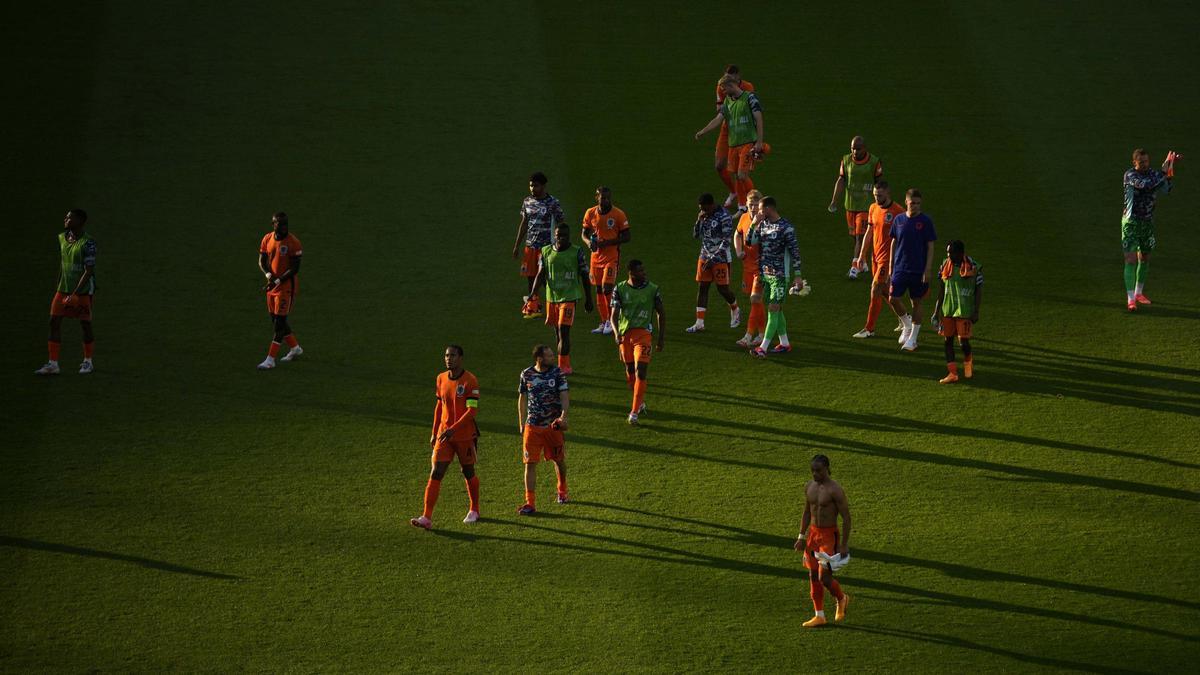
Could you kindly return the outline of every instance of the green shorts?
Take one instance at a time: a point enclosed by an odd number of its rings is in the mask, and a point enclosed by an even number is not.
[[[1152,221],[1134,220],[1123,220],[1121,227],[1121,237],[1122,249],[1124,253],[1142,252],[1151,253],[1156,247],[1155,227]]]
[[[785,276],[762,275],[762,280],[764,287],[764,300],[766,304],[777,304],[782,305],[787,298],[789,285]]]

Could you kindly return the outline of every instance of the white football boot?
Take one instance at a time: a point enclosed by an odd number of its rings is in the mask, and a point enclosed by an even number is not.
[[[304,352],[303,348],[298,345],[290,349],[287,354],[283,356],[280,360],[284,362],[289,362],[294,360],[298,357],[302,355]]]
[[[268,355],[264,360],[264,361],[257,365],[257,370],[267,370],[275,368],[276,362],[274,358]]]
[[[83,375],[90,374],[94,372],[94,367],[93,363],[91,359],[84,359],[79,368],[78,374]]]
[[[36,375],[56,375],[60,373],[60,367],[57,361],[49,361],[35,372]]]

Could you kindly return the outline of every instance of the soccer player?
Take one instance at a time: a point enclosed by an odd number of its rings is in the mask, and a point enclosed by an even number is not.
[[[749,178],[755,164],[770,148],[764,144],[762,107],[755,93],[744,91],[735,76],[727,74],[718,82],[725,94],[725,98],[717,115],[703,128],[694,135],[697,140],[703,135],[717,128],[724,122],[728,128],[729,149],[727,170],[733,174],[735,192],[740,211],[746,209],[746,197],[755,184]]]
[[[787,324],[782,308],[788,294],[789,285],[796,293],[803,289],[803,280],[800,275],[800,256],[794,226],[779,214],[775,197],[763,197],[759,205],[761,219],[752,231],[751,242],[760,246],[759,261],[760,273],[767,303],[767,318],[763,341],[750,352],[756,357],[765,358],[772,339],[777,338],[779,343],[769,351],[775,354],[791,352],[791,347],[787,333]]]
[[[918,338],[922,320],[921,300],[928,294],[933,245],[937,238],[932,219],[922,211],[922,193],[914,188],[906,192],[906,212],[894,216],[890,230],[889,258],[891,262],[891,271],[889,292],[891,305],[901,320],[903,327],[899,341],[904,351],[915,351],[918,345]],[[907,293],[912,305],[911,313],[903,307],[902,297]]]
[[[748,210],[740,215],[733,241],[735,252],[742,261],[742,277],[741,290],[750,296],[751,306],[745,335],[735,343],[742,348],[752,348],[761,343],[766,324],[766,313],[763,298],[762,279],[758,263],[760,246],[749,243],[750,233],[755,223],[762,218],[759,208],[763,194],[756,189],[750,191],[747,196]]]
[[[566,222],[559,200],[546,192],[547,177],[541,172],[535,172],[529,178],[528,188],[530,195],[524,198],[521,210],[521,219],[512,253],[513,258],[521,260],[520,275],[526,277],[528,284],[528,294],[525,298],[522,311],[524,318],[533,318],[541,315],[542,310],[533,285],[533,280],[537,273],[540,251],[552,242],[552,234],[556,224]]]
[[[727,301],[731,312],[730,327],[735,328],[740,325],[740,312],[735,295],[729,290],[730,264],[730,243],[734,227],[730,215],[716,204],[712,194],[706,192],[699,197],[699,211],[693,229],[693,238],[701,240],[701,247],[697,264],[696,279],[698,286],[695,323],[685,330],[690,334],[704,331],[710,284],[716,282],[718,293]]]
[[[265,290],[268,310],[274,326],[274,337],[269,347],[267,357],[256,367],[260,370],[267,370],[276,367],[276,357],[283,341],[287,343],[289,350],[280,360],[289,362],[304,354],[288,322],[288,315],[293,307],[298,291],[298,274],[300,270],[302,251],[301,243],[294,235],[290,234],[287,214],[281,211],[272,216],[272,232],[265,235],[260,244],[259,268],[266,278]]]
[[[982,295],[983,276],[981,266],[977,261],[965,254],[965,244],[959,240],[951,240],[947,247],[947,259],[942,263],[939,274],[942,284],[934,312],[935,324],[941,318],[940,333],[945,339],[945,350],[948,374],[939,381],[943,384],[958,382],[957,365],[953,339],[958,338],[964,353],[963,375],[968,379],[973,377],[973,355],[970,341],[974,324],[978,322]]]
[[[569,226],[565,223],[560,223],[555,227],[555,242],[542,248],[538,262],[539,267],[532,286],[533,293],[544,283],[546,287],[547,302],[545,324],[554,327],[559,352],[558,365],[566,375],[572,374],[570,359],[571,343],[570,334],[574,319],[577,301],[582,298],[585,302],[585,309],[589,314],[594,308],[588,276],[588,261],[583,249],[570,243]]]
[[[728,124],[723,121],[720,128],[715,151],[715,168],[722,181],[730,191],[724,203],[725,208],[733,208],[737,203],[736,187],[733,179],[733,175],[728,168],[729,143]],[[752,82],[742,79],[739,67],[731,63],[725,69],[723,75],[728,75],[734,77],[743,91],[748,92],[755,92]],[[716,86],[716,113],[720,114],[726,95],[724,87],[719,82]]]
[[[1150,169],[1150,156],[1144,149],[1138,148],[1133,153],[1133,167],[1124,173],[1124,209],[1121,226],[1122,246],[1124,257],[1124,279],[1127,296],[1127,309],[1132,312],[1137,310],[1138,303],[1148,305],[1152,303],[1144,294],[1145,281],[1148,273],[1148,260],[1156,245],[1153,215],[1158,193],[1169,193],[1173,186],[1174,163],[1183,156],[1171,150],[1163,162],[1161,171]]]
[[[867,320],[864,328],[851,337],[863,339],[875,336],[876,321],[885,303],[892,307],[887,301],[890,272],[890,231],[893,219],[905,211],[905,207],[891,200],[889,183],[879,180],[873,189],[874,200],[868,212],[868,225],[855,261],[858,267],[867,268],[864,263],[868,260],[873,260],[872,270],[873,274]],[[897,330],[902,330],[902,323]]]
[[[855,136],[851,141],[849,154],[844,155],[839,166],[839,170],[828,209],[831,213],[836,212],[838,196],[844,191],[844,202],[848,232],[853,241],[851,267],[846,275],[852,280],[857,278],[862,268],[859,253],[862,247],[869,220],[869,206],[872,200],[872,190],[875,183],[881,179],[883,171],[880,159],[868,152],[863,136]]]
[[[612,295],[617,278],[621,245],[630,241],[631,235],[626,214],[612,204],[611,189],[605,186],[599,186],[595,194],[597,205],[586,211],[583,220],[583,240],[591,251],[591,263],[589,272],[591,284],[596,290],[601,323],[592,333],[610,335],[612,331],[609,314]]]
[[[61,342],[61,328],[63,318],[71,318],[79,321],[83,337],[83,359],[78,372],[83,375],[93,373],[94,336],[92,326],[92,313],[93,297],[96,289],[95,268],[97,249],[96,242],[84,229],[88,214],[82,209],[70,209],[64,218],[63,231],[58,234],[60,253],[60,271],[57,287],[50,308],[50,322],[48,342],[48,362],[34,372],[39,375],[56,375],[60,373],[59,361]]]
[[[663,351],[665,332],[665,313],[659,287],[648,281],[642,260],[630,260],[628,267],[628,279],[617,285],[612,302],[612,311],[615,318],[614,337],[618,345],[620,356],[625,365],[627,382],[633,393],[633,400],[628,419],[629,424],[638,425],[638,418],[645,410],[644,400],[647,383],[648,366],[651,359],[651,336],[654,330],[651,320],[651,313],[656,314],[658,326],[658,337],[655,351]]]
[[[433,426],[429,442],[432,448],[431,470],[424,494],[424,509],[422,515],[410,520],[410,525],[431,530],[433,512],[440,493],[442,479],[454,458],[458,457],[469,497],[469,509],[463,523],[476,523],[479,519],[479,479],[475,472],[479,431],[475,419],[478,409],[479,385],[475,375],[463,368],[463,347],[452,343],[445,348],[444,359],[446,370],[437,377],[435,385],[435,405]]]
[[[804,562],[809,571],[811,596],[816,616],[803,624],[807,629],[827,624],[824,611],[824,596],[827,588],[836,600],[835,621],[843,621],[851,597],[842,591],[830,565],[821,563],[815,555],[819,552],[829,556],[837,555],[844,565],[849,559],[848,544],[851,532],[851,519],[847,497],[842,487],[832,479],[829,458],[820,453],[811,460],[812,479],[805,486],[806,504],[802,519],[801,532],[793,548],[804,553]],[[840,539],[837,521],[839,514],[842,520]]]
[[[563,372],[555,365],[555,353],[550,347],[540,344],[533,349],[534,364],[521,373],[518,392],[518,428],[522,437],[525,495],[525,503],[517,510],[520,515],[536,514],[536,467],[543,459],[554,462],[557,475],[557,503],[564,504],[568,502],[567,473],[563,432],[568,428],[569,393],[567,380]]]

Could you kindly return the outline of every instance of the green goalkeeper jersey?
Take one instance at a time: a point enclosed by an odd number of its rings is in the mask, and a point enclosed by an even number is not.
[[[622,281],[615,287],[611,305],[614,311],[620,311],[618,326],[619,332],[624,334],[632,328],[642,328],[652,333],[653,329],[652,317],[654,313],[656,302],[660,300],[659,287],[655,284],[647,281],[642,287],[632,286],[628,281]]]
[[[582,280],[588,273],[588,257],[582,248],[572,245],[561,251],[556,250],[552,244],[542,248],[541,264],[546,271],[546,280],[547,298],[552,304],[579,300],[584,297],[583,284]]]

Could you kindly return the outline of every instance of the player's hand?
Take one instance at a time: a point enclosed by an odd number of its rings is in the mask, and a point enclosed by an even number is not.
[[[792,287],[798,292],[804,289],[804,281],[801,277],[796,277],[792,283]]]
[[[561,416],[553,422],[552,422],[551,426],[555,429],[559,431],[566,431],[569,426],[565,417]]]
[[[519,258],[519,246],[514,246],[513,250],[512,251],[512,256],[514,260]]]
[[[839,545],[838,551],[839,555],[844,558],[849,558],[848,548],[845,544]]]
[[[437,438],[435,434],[431,433],[431,434],[429,441],[430,446],[434,446],[436,442]]]
[[[600,247],[598,241],[594,240],[589,240],[588,245],[590,251],[595,252],[599,251]]]
[[[758,139],[755,143],[752,151],[757,154],[761,154],[763,150],[764,145],[762,141]]]
[[[796,540],[794,544],[794,549],[799,552],[803,552],[806,544],[806,540],[802,537]]]
[[[835,213],[837,211],[837,207],[835,202],[831,202],[828,207],[828,211],[831,213]]]
[[[66,295],[63,301],[64,306],[65,305],[69,305],[71,301],[74,296],[73,292]]]
[[[587,313],[593,312],[594,306],[593,302],[590,297],[585,300],[585,304],[584,308]]]
[[[438,441],[445,442],[451,439],[455,433],[453,429],[447,429],[438,435]]]
[[[696,132],[694,136],[694,140],[699,140],[702,134],[699,130],[698,132]]]
[[[655,351],[658,352],[662,352],[664,347],[664,342],[661,335],[658,341],[657,340]]]

